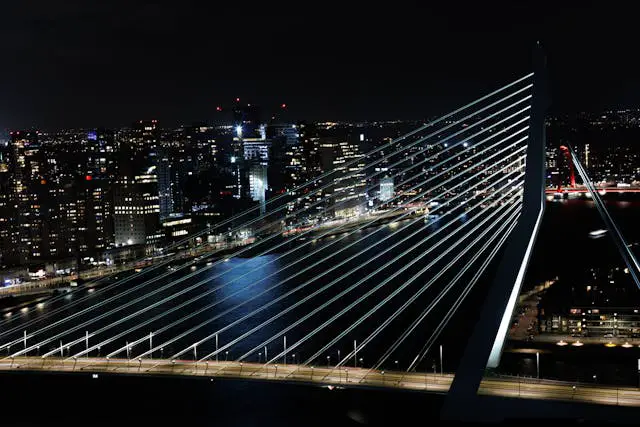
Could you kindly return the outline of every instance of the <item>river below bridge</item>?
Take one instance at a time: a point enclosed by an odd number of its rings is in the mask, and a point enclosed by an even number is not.
[[[286,296],[288,292],[350,256],[373,245],[372,240],[355,241],[374,232],[371,228],[345,238],[331,248],[334,253],[352,243],[352,247],[303,274],[296,280],[276,286],[287,277],[278,271],[293,259],[278,259],[279,253],[250,259],[234,259],[218,265],[208,266],[213,260],[201,259],[194,268],[175,272],[165,270],[167,278],[110,303],[104,300],[141,283],[145,276],[115,291],[95,292],[95,300],[87,290],[52,301],[20,302],[31,311],[25,312],[16,307],[5,307],[3,331],[14,328],[13,338],[17,339],[24,333],[20,325],[57,309],[56,321],[72,315],[80,308],[97,303],[104,304],[101,314],[121,303],[130,303],[130,307],[103,319],[88,314],[56,327],[49,319],[26,327],[28,334],[37,327],[46,326],[50,328],[41,347],[29,354],[72,355],[83,350],[87,344],[82,338],[89,330],[89,344],[103,342],[115,334],[123,335],[89,352],[93,357],[120,350],[119,357],[126,357],[126,342],[140,341],[130,348],[132,358],[149,350],[148,333],[192,313],[192,318],[154,336],[152,344],[157,346],[169,337],[182,334],[198,326],[196,331],[153,351],[153,357],[169,357],[187,348],[178,358],[203,357],[215,350],[214,334],[222,328],[229,327],[218,335],[219,348],[246,334],[244,338],[218,354],[219,359],[236,359],[241,356],[250,361],[265,361],[265,342],[277,334],[281,334],[266,344],[269,360],[283,351],[285,334],[288,342],[287,360],[298,362],[312,358],[311,364],[333,364],[353,348],[353,341],[361,342],[431,276],[423,276],[387,305],[365,318],[361,318],[380,298],[364,300],[357,305],[361,310],[347,313],[329,326],[316,332],[313,339],[295,346],[299,341],[393,273],[398,267],[383,269],[354,292],[344,295],[297,327],[282,333],[284,329],[322,303],[326,302],[355,283],[364,274],[371,273],[409,246],[439,229],[437,223],[411,237],[404,244],[324,292],[277,318],[272,317],[309,296],[320,287],[318,283]],[[593,204],[585,199],[549,203],[526,282],[528,287],[560,274],[568,274],[592,265],[622,265],[615,248],[608,238],[589,239],[588,232],[603,227]],[[560,354],[557,349],[549,345],[541,360],[541,374],[560,379],[589,379],[595,363],[599,382],[636,383],[638,348],[623,353],[622,349],[586,348]],[[454,371],[481,305],[487,284],[487,280],[479,284],[419,366],[418,370],[440,370],[439,345],[443,346],[444,372]],[[368,346],[358,351],[358,360],[350,359],[345,364],[375,365],[381,355],[443,287],[435,284]],[[405,369],[424,344],[446,311],[435,311],[382,365],[382,369]],[[609,209],[630,243],[640,241],[640,230],[634,226],[640,212],[640,197],[607,195]],[[535,376],[534,356],[508,352],[503,359],[503,370],[509,373]],[[407,220],[389,224],[375,238],[386,237],[392,229],[408,226],[397,239],[389,238],[382,247],[388,247],[424,226],[423,220],[411,226]],[[228,282],[233,283],[175,311],[161,320],[125,333],[136,325]],[[379,291],[385,297],[417,271],[418,267],[411,269]],[[134,319],[125,320],[127,315],[145,307],[149,301],[159,303],[157,307]],[[405,263],[435,245],[435,237],[404,258]],[[171,281],[192,273],[197,273],[169,291],[157,290]],[[342,237],[339,233],[320,242],[305,241],[309,251]],[[361,324],[336,342],[327,346],[331,339],[359,320]],[[374,256],[375,252],[366,252],[345,267],[353,268]],[[296,272],[320,259],[311,256],[288,273]],[[144,303],[134,300],[151,291],[159,292]],[[326,273],[322,285],[338,279],[338,274]],[[177,289],[184,291],[183,295],[160,304]],[[117,321],[121,321],[100,336],[93,333]],[[86,296],[86,300],[72,309],[66,308],[69,303]],[[69,332],[69,325],[90,322],[85,326]],[[436,247],[426,260],[431,260],[441,251]],[[195,354],[190,345],[199,341]],[[15,344],[13,350],[21,350],[22,344]],[[452,276],[444,275],[442,284]],[[78,341],[68,348],[69,341]],[[245,322],[243,317],[252,313]]]

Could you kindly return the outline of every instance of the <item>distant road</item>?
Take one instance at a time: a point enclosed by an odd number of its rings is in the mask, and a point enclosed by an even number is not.
[[[78,274],[72,274],[72,275],[53,277],[0,288],[0,298],[11,296],[32,295],[52,292],[57,289],[66,288],[70,287],[71,281],[78,280]],[[251,239],[246,239],[241,241],[230,243],[204,244],[195,248],[181,251],[170,257],[158,258],[149,262],[144,268],[148,268],[155,263],[172,262],[176,261],[181,262],[192,259],[204,254],[211,255],[224,251],[246,245],[254,241]],[[139,267],[140,260],[136,260],[115,266],[102,267],[82,271],[79,276],[81,280],[88,281],[103,278],[115,274],[130,271]]]

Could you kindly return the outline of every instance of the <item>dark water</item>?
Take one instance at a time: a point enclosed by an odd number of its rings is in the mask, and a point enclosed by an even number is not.
[[[530,286],[558,275],[562,278],[583,277],[585,270],[592,267],[625,267],[617,249],[609,235],[596,239],[590,238],[588,232],[605,227],[592,201],[576,200],[548,203],[541,232],[527,276],[526,283]],[[638,365],[640,348],[606,348],[602,346],[591,346],[559,348],[552,344],[536,344],[543,352],[540,358],[540,369],[542,377],[582,382],[593,382],[634,386],[639,384]],[[605,200],[609,211],[629,245],[640,241],[640,228],[637,223],[640,218],[640,199],[627,196],[623,199],[615,195],[608,195]],[[535,354],[524,354],[505,353],[500,366],[503,373],[536,376]],[[632,246],[636,256],[640,255],[637,250],[638,246]],[[569,285],[565,279],[563,285]]]
[[[310,364],[334,364],[352,350],[354,340],[358,346],[358,365],[370,366],[381,362],[381,369],[405,369],[418,354],[475,269],[470,269],[448,293],[441,293],[463,265],[475,266],[468,260],[489,241],[481,235],[495,230],[470,219],[475,218],[474,211],[443,229],[452,217],[445,216],[429,227],[419,218],[391,223],[380,229],[368,229],[349,235],[336,235],[316,241],[304,240],[297,243],[306,245],[304,251],[288,254],[289,246],[277,253],[247,258],[236,258],[217,264],[215,260],[200,260],[194,272],[189,268],[173,272],[164,268],[158,271],[168,276],[146,284],[145,279],[158,276],[158,272],[149,272],[125,285],[92,293],[82,290],[31,308],[26,312],[14,310],[0,321],[0,343],[15,341],[10,352],[22,350],[24,330],[29,335],[28,346],[40,346],[29,351],[31,355],[73,356],[86,349],[85,335],[90,332],[89,346],[101,345],[89,352],[94,356],[114,353],[113,357],[149,357],[150,344],[149,335],[153,332],[154,357],[189,359],[214,357],[217,334],[220,359],[255,361],[265,360],[265,349],[274,362],[282,361],[286,336],[289,362],[305,361]],[[457,356],[463,344],[458,333],[449,334],[447,329],[418,368],[431,370],[438,343],[445,345],[448,362],[444,370],[452,370]],[[425,320],[384,361],[379,358],[439,294],[443,298]],[[440,276],[434,273],[448,265],[461,250],[469,250],[455,265]],[[402,309],[401,313],[383,329],[378,328]],[[420,290],[424,291],[410,305],[404,304]],[[481,215],[498,214],[496,209],[484,209]],[[450,254],[444,250],[455,242],[457,246]],[[362,343],[369,337],[374,337],[366,346]],[[464,308],[466,317],[474,309]],[[127,355],[126,343],[132,343]],[[496,227],[507,224],[503,219]]]
[[[327,245],[340,237],[309,243],[309,250],[321,249],[318,254],[303,260],[285,272],[299,272],[327,254],[336,255],[330,260],[301,273],[298,279],[278,284],[289,275],[278,272],[297,257],[278,258],[278,254],[249,259],[235,259],[204,272],[207,260],[201,260],[193,277],[140,303],[134,300],[186,275],[182,272],[170,273],[166,278],[123,297],[118,296],[149,278],[144,276],[114,291],[88,293],[87,289],[50,302],[27,313],[11,308],[12,315],[1,319],[2,343],[50,324],[55,326],[28,342],[45,341],[39,350],[32,350],[30,354],[54,351],[57,356],[61,339],[65,356],[84,350],[85,329],[91,333],[90,346],[101,341],[100,355],[123,348],[127,341],[143,340],[131,348],[131,358],[149,350],[148,333],[193,313],[193,317],[153,336],[154,345],[201,325],[185,337],[163,346],[163,358],[188,348],[179,358],[194,358],[192,343],[200,341],[197,348],[199,359],[216,349],[213,334],[238,320],[237,324],[218,334],[220,347],[271,319],[268,323],[219,354],[220,358],[236,359],[248,352],[247,360],[264,360],[263,344],[267,341],[270,358],[283,350],[283,336],[269,340],[296,321],[419,241],[440,229],[438,224],[417,233],[379,259],[372,259],[380,249],[372,244],[389,235],[389,229],[374,235],[370,229],[331,246]],[[12,393],[6,404],[18,406],[38,396],[39,411],[23,411],[25,425],[39,425],[42,420],[71,420],[71,426],[93,418],[96,426],[125,418],[129,412],[136,423],[148,416],[150,420],[197,420],[202,425],[254,425],[261,421],[268,425],[325,425],[334,421],[341,425],[375,424],[392,425],[396,416],[404,416],[405,423],[417,416],[436,417],[441,399],[408,392],[324,389],[308,386],[158,378],[146,379],[101,375],[97,381],[86,376],[50,375],[2,375],[3,383]],[[434,275],[428,271],[418,275],[415,282],[370,316],[365,314],[432,260],[442,267],[450,258],[434,261],[443,250],[435,245],[437,235],[406,255],[392,268],[383,268],[371,278],[286,333],[289,348],[368,291],[432,248],[430,253],[349,312],[288,353],[290,363],[295,352],[297,361],[306,360],[359,319],[362,323],[317,356],[311,363],[335,363],[338,349],[343,356],[352,348],[354,339],[360,343]],[[590,265],[607,265],[620,262],[614,245],[607,239],[589,240],[587,232],[602,227],[596,210],[589,201],[575,200],[549,204],[527,279],[528,285],[559,274],[569,274]],[[606,355],[599,351],[568,352],[557,358],[551,345],[540,361],[544,377],[568,377],[583,381],[606,380],[636,384],[638,350],[608,349]],[[444,345],[444,371],[454,370],[481,306],[491,273],[469,296],[417,370],[430,370],[439,363],[438,345]],[[443,288],[457,270],[445,276],[422,295],[366,347],[358,351],[364,365],[370,367]],[[433,332],[468,276],[464,276],[460,283],[390,357],[383,367],[405,369]],[[640,211],[640,201],[608,199],[609,208],[629,242],[640,241],[640,232],[634,225]],[[534,357],[506,353],[503,361],[508,372],[535,376]],[[360,251],[366,251],[340,269],[341,273],[371,260],[363,269],[314,296],[310,295],[341,275],[326,271]],[[208,290],[212,293],[166,316],[150,322],[156,316]],[[387,249],[425,224],[420,222],[384,242]],[[101,301],[101,309],[77,316],[69,323],[62,320]],[[321,279],[290,295],[286,294],[321,272],[327,272]],[[130,320],[126,316],[146,307],[151,299],[159,305]],[[311,298],[277,319],[271,317],[307,297]],[[174,294],[178,288],[185,294],[162,304],[162,299]],[[372,236],[340,252],[336,252],[359,238]],[[125,310],[107,314],[124,303],[131,303]],[[244,316],[263,307],[267,308],[240,322]],[[76,410],[77,416],[64,415],[67,410]],[[21,350],[23,344],[15,344],[11,351]],[[122,334],[117,340],[106,341],[115,334]],[[51,318],[39,320],[44,313],[52,314]],[[460,247],[467,247],[471,241],[467,238]],[[73,307],[68,304],[87,298]],[[79,340],[68,349],[66,343]],[[72,326],[88,322],[75,330]],[[120,324],[98,331],[122,320]],[[391,226],[402,227],[406,222]]]

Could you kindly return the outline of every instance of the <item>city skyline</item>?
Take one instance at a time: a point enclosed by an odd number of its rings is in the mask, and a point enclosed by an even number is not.
[[[578,5],[546,1],[442,2],[433,4],[339,3],[274,4],[124,1],[95,2],[31,0],[0,5],[0,319],[0,376],[7,382],[3,423],[144,423],[276,425],[410,425],[416,421],[635,420],[640,403],[640,146],[640,65],[635,58],[637,17],[630,10],[585,0]]]

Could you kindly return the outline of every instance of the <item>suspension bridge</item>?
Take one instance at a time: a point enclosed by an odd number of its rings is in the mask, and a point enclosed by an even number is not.
[[[45,371],[148,375],[180,375],[310,383],[336,387],[382,387],[448,393],[452,405],[482,396],[518,397],[633,406],[640,406],[640,390],[581,387],[568,383],[487,375],[498,363],[544,209],[544,116],[546,101],[542,72],[537,71],[521,77],[445,115],[267,201],[263,208],[252,208],[172,245],[167,251],[201,237],[252,235],[251,243],[221,253],[200,251],[199,261],[166,258],[137,271],[103,278],[25,308],[0,320],[0,371]],[[442,341],[449,325],[477,288],[482,289],[480,314],[467,323],[476,325],[456,373],[445,370]],[[605,209],[572,151],[578,172],[601,209]],[[627,265],[637,270],[637,263],[625,244]],[[392,183],[392,192],[381,192],[381,182]]]

